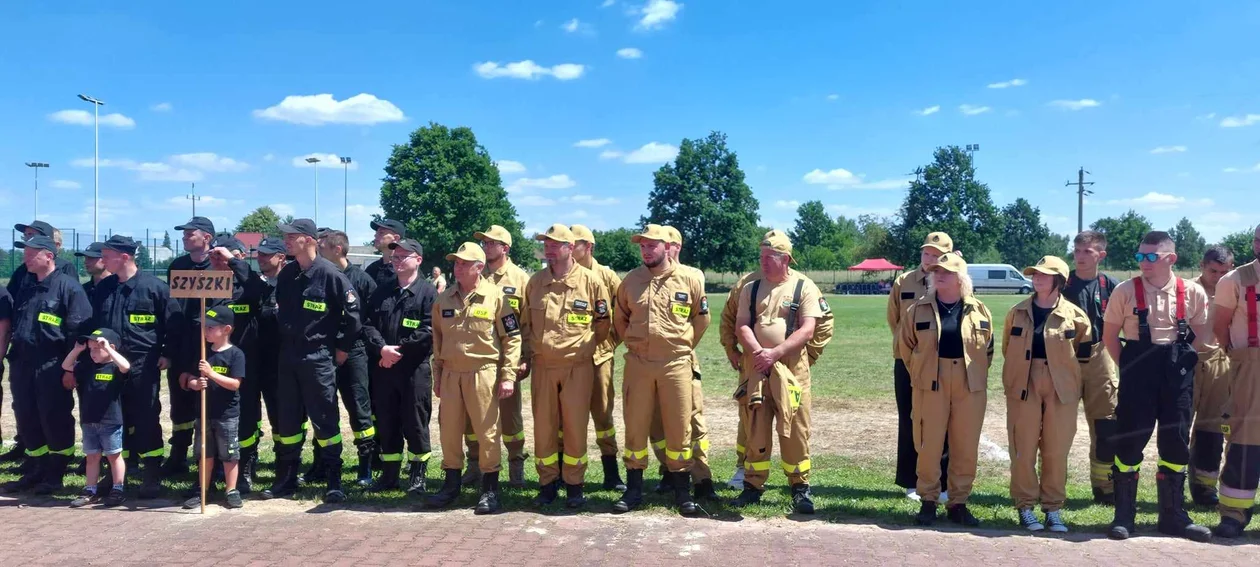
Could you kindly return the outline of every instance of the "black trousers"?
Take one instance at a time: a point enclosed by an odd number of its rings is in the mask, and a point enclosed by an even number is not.
[[[124,455],[136,454],[140,458],[161,458],[163,454],[163,434],[160,421],[161,405],[159,397],[161,372],[158,368],[158,353],[136,355],[127,355],[132,364],[127,381],[123,388],[121,399],[124,419]]]
[[[1117,461],[1131,469],[1139,466],[1143,459],[1143,451],[1158,427],[1157,443],[1160,462],[1183,468],[1190,463],[1189,440],[1192,414],[1193,382],[1198,353],[1188,344],[1159,345],[1138,341],[1127,341],[1121,352],[1119,388],[1116,412],[1116,431],[1113,444]],[[1121,468],[1113,466],[1115,471],[1124,472]]]
[[[65,389],[62,385],[63,371],[60,366],[61,360],[14,360],[10,367],[11,391],[20,435],[25,442],[27,455],[37,457],[49,453],[63,454],[68,457],[73,455],[75,436],[75,420],[72,414],[74,403],[73,391]]]
[[[241,451],[256,450],[262,434],[262,406],[264,398],[267,402],[268,412],[273,432],[276,428],[275,386],[278,356],[273,348],[263,352],[258,345],[251,345],[246,352],[246,376],[239,389],[240,399],[240,419],[238,433]]]
[[[401,461],[403,446],[405,440],[412,461],[427,461],[431,452],[430,437],[430,426],[432,399],[432,378],[430,366],[427,360],[411,373],[377,367],[373,369],[372,389],[374,404],[376,408],[377,442],[383,461]]]
[[[904,361],[896,358],[894,366],[894,386],[898,415],[897,460],[895,476],[895,483],[902,488],[911,489],[917,487],[917,452],[913,437],[912,404],[912,392],[911,379]],[[949,454],[948,445],[948,437],[946,437],[941,462],[941,485],[947,487]]]
[[[199,415],[199,406],[200,392],[181,389],[179,382],[179,372],[167,371],[166,376],[168,391],[168,398],[170,405],[170,418],[172,425],[170,441],[173,450],[179,450],[186,451],[192,444],[195,425]]]
[[[337,402],[336,370],[332,354],[326,349],[308,353],[282,352],[277,383],[277,393],[279,408],[279,421],[276,433],[276,461],[300,461],[304,433],[302,426],[308,415],[314,430],[314,435],[324,460],[340,462],[342,449]]]
[[[376,442],[376,429],[373,424],[372,399],[369,388],[370,381],[367,355],[364,347],[358,346],[349,352],[346,362],[336,369],[336,384],[342,403],[346,410],[359,456],[370,454]]]

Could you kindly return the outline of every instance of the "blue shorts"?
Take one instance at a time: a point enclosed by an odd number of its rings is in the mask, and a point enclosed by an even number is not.
[[[107,456],[119,454],[123,449],[123,426],[119,424],[91,423],[81,423],[83,452],[88,455],[101,454]]]

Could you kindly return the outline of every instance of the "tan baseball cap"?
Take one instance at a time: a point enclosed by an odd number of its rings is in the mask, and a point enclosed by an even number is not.
[[[682,247],[682,233],[677,231],[679,230],[669,225],[666,225],[660,228],[665,228],[665,232],[668,232],[670,240],[669,241],[670,244],[676,244]]]
[[[633,243],[638,243],[644,239],[651,240],[655,240],[668,243],[672,242],[670,234],[663,226],[655,224],[647,224],[641,233],[633,235],[631,239]]]
[[[536,240],[541,241],[550,240],[562,243],[573,244],[574,240],[574,236],[568,227],[562,224],[553,224],[543,233],[537,234],[535,237]]]
[[[1048,255],[1041,258],[1036,265],[1026,268],[1023,272],[1025,276],[1030,276],[1036,273],[1040,273],[1048,275],[1057,275],[1062,276],[1065,280],[1069,278],[1070,271],[1065,261],[1053,255]]]
[[[595,242],[595,238],[592,231],[586,226],[580,224],[576,224],[569,227],[575,241],[585,241],[594,244]]]
[[[767,234],[767,238],[763,239],[760,245],[763,247],[767,247],[778,253],[786,254],[792,256],[792,244],[789,238],[780,231],[776,234]],[[794,257],[792,262],[795,263]]]
[[[938,262],[931,267],[929,271],[936,271],[941,270],[957,274],[965,273],[967,269],[967,264],[963,258],[958,254],[954,253],[945,253],[939,258]]]
[[[763,240],[768,239],[775,236],[782,237],[786,238],[788,236],[784,232],[778,229],[771,229],[763,235]]]
[[[943,253],[948,253],[953,251],[953,242],[950,236],[943,232],[933,232],[926,237],[921,249],[931,247]]]
[[[480,262],[484,263],[486,260],[485,254],[480,245],[474,242],[466,242],[460,245],[456,252],[446,255],[446,261],[462,260],[470,262]]]
[[[508,246],[512,246],[512,236],[505,228],[499,225],[491,225],[489,229],[483,232],[474,232],[474,238],[478,240],[492,240],[503,243]]]

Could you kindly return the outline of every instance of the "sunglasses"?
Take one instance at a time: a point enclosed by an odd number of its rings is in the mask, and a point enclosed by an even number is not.
[[[1155,263],[1161,258],[1168,255],[1152,252],[1150,253],[1136,253],[1134,257],[1137,262],[1142,262]]]

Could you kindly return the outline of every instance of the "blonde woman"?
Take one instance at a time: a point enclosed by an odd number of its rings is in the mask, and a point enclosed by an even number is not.
[[[915,521],[921,525],[930,525],[936,521],[938,500],[941,492],[941,458],[947,435],[950,447],[947,518],[952,522],[971,527],[978,526],[980,521],[966,508],[976,473],[978,450],[986,403],[987,374],[994,354],[992,318],[988,308],[975,297],[965,261],[956,253],[943,254],[932,268],[929,291],[910,307],[900,323],[898,333],[898,352],[908,353],[907,364],[912,386],[912,414],[914,441],[917,448],[917,486],[921,507]]]
[[[1050,532],[1064,533],[1069,531],[1060,514],[1066,498],[1067,460],[1077,427],[1077,410],[1082,390],[1081,354],[1089,361],[1090,322],[1085,312],[1061,296],[1070,274],[1066,261],[1054,256],[1045,256],[1035,265],[1024,270],[1024,274],[1033,278],[1034,294],[1011,309],[1005,320],[1003,348],[1004,362],[1002,377],[1007,406],[1007,424],[1011,465],[1010,493],[1022,527],[1033,532],[1049,528]],[[1039,502],[1045,515],[1045,523],[1039,520],[1033,509]],[[1037,466],[1039,451],[1041,464],[1039,479]]]

